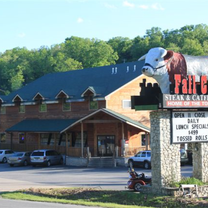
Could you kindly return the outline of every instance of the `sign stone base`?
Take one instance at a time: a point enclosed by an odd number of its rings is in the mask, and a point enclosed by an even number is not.
[[[208,143],[194,143],[192,144],[193,158],[193,177],[198,179],[202,181],[203,182],[208,182]]]
[[[151,135],[150,139],[151,153],[152,178],[152,192],[157,194],[162,193],[162,188],[169,186],[173,182],[177,182],[181,180],[181,176],[180,155],[180,144],[171,144],[171,111],[154,111],[150,113],[151,129],[150,135]]]

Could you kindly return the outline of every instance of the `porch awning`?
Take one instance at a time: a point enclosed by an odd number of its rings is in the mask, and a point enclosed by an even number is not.
[[[7,129],[6,132],[34,132],[38,133],[49,132],[61,132],[69,126],[73,124],[73,123],[77,121],[77,119],[27,119],[22,121]]]

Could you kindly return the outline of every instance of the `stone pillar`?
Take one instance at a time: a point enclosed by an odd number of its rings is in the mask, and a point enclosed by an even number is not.
[[[150,113],[151,126],[150,139],[151,155],[152,177],[152,189],[153,193],[162,193],[162,188],[169,185],[173,182],[177,182],[181,180],[180,153],[180,144],[171,144],[171,121],[170,123],[171,118],[170,111],[154,111]]]
[[[208,182],[208,153],[207,155],[208,147],[208,143],[196,143],[192,144],[193,148],[192,147],[193,155],[193,177],[198,179],[202,181],[203,182]]]

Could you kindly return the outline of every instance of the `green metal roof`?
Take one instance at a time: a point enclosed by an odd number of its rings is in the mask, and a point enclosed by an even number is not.
[[[141,69],[143,65],[143,61],[137,61],[133,62],[100,67],[90,68],[78,70],[73,70],[65,72],[61,72],[53,73],[45,75],[30,83],[20,89],[15,91],[11,93],[7,96],[0,96],[3,101],[3,104],[13,104],[13,99],[18,95],[22,99],[22,103],[27,103],[34,102],[34,96],[38,94],[42,96],[44,101],[56,101],[57,97],[56,97],[61,91],[65,93],[69,97],[69,101],[75,101],[83,99],[82,95],[85,90],[89,88],[93,90],[96,97],[102,99],[119,88],[141,75]]]
[[[78,119],[27,119],[22,121],[7,129],[6,132],[35,132],[39,133],[44,132],[60,132],[67,127],[74,123]]]

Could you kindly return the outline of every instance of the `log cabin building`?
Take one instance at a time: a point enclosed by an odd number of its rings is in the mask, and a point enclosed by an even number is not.
[[[150,131],[149,126],[149,111],[136,111],[131,109],[131,95],[140,95],[140,85],[145,77],[149,82],[155,82],[141,74],[141,68],[144,62],[132,62],[126,63],[100,67],[47,74],[6,96],[0,96],[0,149],[10,148],[16,151],[22,151],[40,149],[55,149],[65,155],[67,164],[73,164],[74,159],[82,159],[88,158],[99,157],[111,157],[124,158],[135,153],[139,150],[149,149],[148,135]],[[74,164],[83,164],[75,160]]]

